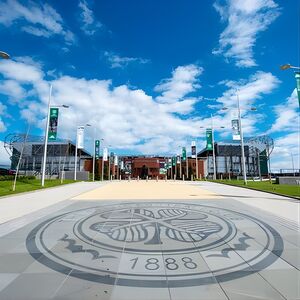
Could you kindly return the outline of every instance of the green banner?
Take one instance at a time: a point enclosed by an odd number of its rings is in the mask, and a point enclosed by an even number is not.
[[[296,84],[298,96],[299,107],[300,105],[300,72],[295,72]]]
[[[172,157],[172,166],[176,166],[176,157]]]
[[[186,161],[186,148],[184,147],[182,147],[182,161]]]
[[[95,158],[98,159],[99,159],[100,155],[100,140],[95,140]]]
[[[206,150],[213,150],[212,139],[212,129],[206,129],[206,140],[207,144],[206,146]]]
[[[58,119],[58,115],[59,109],[57,108],[50,108],[49,124],[48,139],[50,141],[55,141],[57,137],[57,131]]]

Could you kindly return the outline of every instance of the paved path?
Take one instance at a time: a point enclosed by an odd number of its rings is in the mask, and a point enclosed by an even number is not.
[[[0,199],[0,216],[4,222],[0,227],[0,299],[94,299],[127,300],[214,299],[300,299],[300,272],[299,203],[289,198],[206,182],[193,183],[183,182],[130,181],[105,184],[95,183],[82,183]]]

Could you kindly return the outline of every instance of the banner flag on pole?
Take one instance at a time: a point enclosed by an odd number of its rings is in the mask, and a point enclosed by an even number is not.
[[[118,166],[118,157],[116,154],[114,157],[114,165],[117,166]]]
[[[103,150],[103,161],[107,161],[108,159],[108,150],[109,149],[105,148]]]
[[[213,129],[210,128],[206,129],[206,143],[207,141],[206,148],[208,150],[213,150],[212,139],[212,130]]]
[[[79,149],[83,149],[84,147],[84,126],[78,126],[77,129],[77,148]]]
[[[179,154],[177,157],[177,164],[180,164],[181,158]]]
[[[58,117],[59,109],[57,108],[50,108],[49,124],[48,139],[50,141],[55,141],[57,137],[57,131],[58,121]]]
[[[95,140],[95,158],[98,159],[99,159],[100,155],[100,140]]]
[[[233,140],[241,140],[240,130],[239,125],[239,121],[238,119],[234,119],[231,121],[232,127],[232,136]]]
[[[186,147],[182,147],[182,161],[186,161]]]
[[[300,72],[295,72],[296,84],[297,91],[298,97],[299,107],[300,105]]]
[[[192,141],[191,146],[191,154],[192,158],[196,158],[196,142],[194,141]]]
[[[172,157],[172,166],[176,166],[176,157]]]

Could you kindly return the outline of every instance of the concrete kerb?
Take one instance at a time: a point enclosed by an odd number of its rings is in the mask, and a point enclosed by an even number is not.
[[[68,185],[79,184],[84,182],[93,183],[89,181],[78,181],[76,182],[69,183],[67,184],[63,184],[55,186],[43,188],[30,191],[23,192],[19,192],[12,194],[1,196],[0,195],[0,199],[12,197],[17,196],[25,195],[27,194],[39,192],[51,189],[60,188],[64,187]],[[97,182],[98,183],[102,183],[101,181]]]

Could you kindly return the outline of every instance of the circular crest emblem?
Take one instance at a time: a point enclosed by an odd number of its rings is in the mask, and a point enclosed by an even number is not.
[[[258,271],[273,263],[281,254],[283,247],[283,242],[278,232],[267,224],[251,216],[221,208],[203,205],[175,203],[152,203],[145,202],[141,203],[129,203],[107,206],[101,206],[72,211],[52,218],[41,223],[31,231],[27,238],[27,248],[30,254],[41,263],[55,270],[76,277],[92,281],[129,286],[162,287],[167,286],[172,287],[189,286],[214,283],[216,279],[220,282],[242,277]]]

